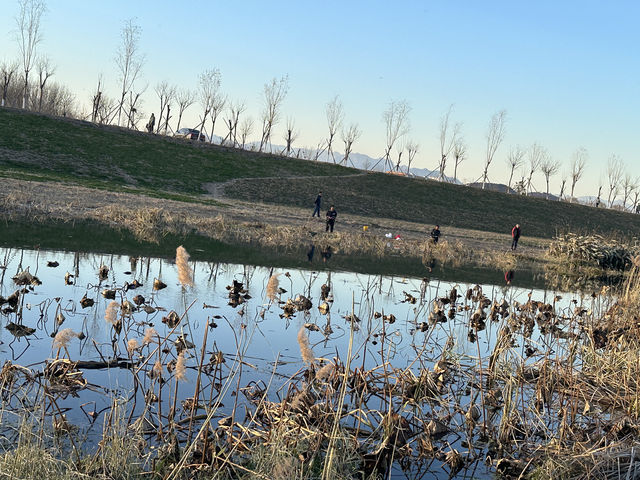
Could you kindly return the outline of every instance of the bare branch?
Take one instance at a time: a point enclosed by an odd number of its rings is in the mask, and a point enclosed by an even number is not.
[[[501,110],[493,115],[490,121],[486,136],[487,142],[485,165],[483,175],[483,190],[488,179],[488,169],[498,148],[504,139],[505,133],[506,110]]]
[[[579,147],[574,153],[572,157],[571,164],[571,172],[570,176],[571,180],[571,199],[573,202],[574,196],[574,190],[576,185],[578,181],[582,178],[588,157],[588,151],[583,147]]]
[[[344,118],[343,106],[337,94],[331,101],[326,104],[326,109],[325,109],[329,133],[329,136],[327,140],[327,150],[328,154],[336,164],[335,155],[332,148],[334,138],[337,132],[341,129]]]
[[[18,0],[19,12],[16,18],[17,27],[17,40],[22,62],[24,76],[22,109],[27,108],[29,89],[29,75],[36,57],[37,49],[42,40],[42,35],[40,30],[42,17],[46,10],[46,5],[44,0]]]

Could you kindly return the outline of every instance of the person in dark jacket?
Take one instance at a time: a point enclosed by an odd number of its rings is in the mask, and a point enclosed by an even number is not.
[[[312,215],[312,219],[317,214],[318,218],[320,218],[320,213],[322,198],[322,192],[320,191],[317,196],[314,203],[315,207],[314,211]]]
[[[432,240],[433,243],[436,244],[438,243],[441,232],[439,228],[439,225],[436,225],[434,229],[431,231],[430,236]]]
[[[337,213],[334,207],[334,205],[331,205],[329,210],[327,211],[326,216],[326,232],[333,232],[334,228],[335,221],[337,216]]]
[[[512,229],[512,241],[511,250],[514,251],[516,250],[517,246],[521,233],[521,229],[519,224],[516,224]]]

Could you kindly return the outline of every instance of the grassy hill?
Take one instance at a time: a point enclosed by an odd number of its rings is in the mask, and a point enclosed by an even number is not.
[[[107,189],[136,191],[144,194],[207,202],[205,183],[230,181],[224,189],[226,196],[244,200],[305,207],[311,212],[315,195],[320,188],[325,194],[325,204],[334,203],[340,214],[356,214],[368,216],[374,224],[377,218],[390,218],[494,232],[508,233],[514,223],[520,222],[525,236],[552,237],[558,230],[593,231],[605,234],[640,235],[640,215],[482,190],[421,179],[400,177],[377,173],[365,173],[331,164],[287,158],[211,145],[204,145],[68,119],[59,119],[8,109],[0,109],[0,176],[50,181],[61,181]]]

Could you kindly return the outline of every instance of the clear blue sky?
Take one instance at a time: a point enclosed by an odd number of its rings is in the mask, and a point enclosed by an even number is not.
[[[630,1],[433,1],[221,1],[183,3],[145,0],[125,1],[48,0],[40,52],[51,57],[58,69],[53,79],[70,87],[85,105],[101,74],[108,90],[114,97],[119,89],[114,59],[124,21],[133,17],[142,30],[140,50],[147,56],[139,85],[149,84],[144,103],[145,118],[159,107],[153,88],[160,80],[195,89],[199,72],[214,67],[222,72],[222,88],[231,100],[244,100],[256,124],[256,138],[263,85],[273,78],[288,74],[290,89],[283,107],[283,120],[275,129],[274,142],[281,142],[287,116],[293,118],[300,133],[297,146],[314,147],[326,134],[325,104],[336,94],[342,99],[347,123],[358,122],[363,133],[354,150],[377,158],[383,154],[385,142],[382,114],[392,100],[406,99],[412,107],[410,137],[421,144],[414,166],[436,168],[439,155],[439,119],[453,103],[452,122],[461,122],[470,153],[459,177],[472,181],[481,175],[486,144],[485,135],[490,117],[498,110],[507,109],[507,134],[489,171],[491,181],[507,181],[505,161],[510,145],[542,144],[567,172],[570,156],[581,145],[590,152],[589,169],[576,194],[594,194],[612,153],[619,155],[633,175],[640,175],[640,121],[639,2]],[[18,58],[15,35],[16,0],[0,0],[0,61]],[[198,106],[188,110],[187,123],[195,123]],[[539,190],[545,189],[541,173],[534,182]],[[560,173],[553,179],[552,190],[559,189]]]

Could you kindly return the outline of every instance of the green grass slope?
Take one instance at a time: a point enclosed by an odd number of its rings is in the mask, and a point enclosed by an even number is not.
[[[508,233],[515,222],[521,223],[524,236],[552,237],[558,230],[593,231],[608,235],[640,235],[640,215],[482,190],[421,179],[400,177],[377,173],[357,174],[362,172],[330,164],[313,162],[184,141],[67,119],[59,119],[8,109],[0,109],[0,176],[69,182],[109,189],[127,188],[158,196],[184,195],[198,199],[205,192],[204,183],[236,180],[225,188],[225,194],[233,198],[277,204],[307,207],[310,214],[317,189],[325,191],[325,205],[334,202],[340,214],[356,214],[368,216],[374,224],[378,218],[392,218],[420,222],[430,225],[434,223],[483,231]]]

